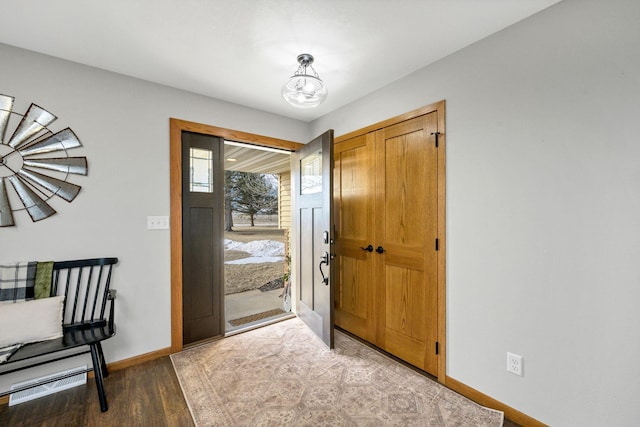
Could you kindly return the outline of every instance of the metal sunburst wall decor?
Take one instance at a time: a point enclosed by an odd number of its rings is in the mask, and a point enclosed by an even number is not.
[[[69,202],[73,201],[79,193],[81,187],[67,181],[70,175],[87,175],[88,170],[86,157],[69,157],[68,150],[83,146],[70,127],[54,133],[47,127],[58,117],[32,103],[24,115],[13,112],[14,97],[0,94],[0,227],[15,226],[14,213],[25,209],[34,222],[45,219],[57,213],[48,202],[52,197],[57,196]],[[7,131],[14,128],[13,133]]]

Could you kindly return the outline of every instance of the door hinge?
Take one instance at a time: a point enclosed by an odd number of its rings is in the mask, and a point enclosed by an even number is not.
[[[439,240],[437,237],[435,240],[435,250],[438,251],[439,249]]]
[[[435,136],[435,147],[438,148],[438,143],[439,135],[442,133],[438,132],[433,132],[430,134]]]
[[[439,353],[439,342],[436,341],[435,346],[435,354],[438,355]]]

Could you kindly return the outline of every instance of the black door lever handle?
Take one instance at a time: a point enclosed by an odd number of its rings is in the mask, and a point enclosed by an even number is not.
[[[370,244],[366,247],[359,247],[363,250],[369,252],[373,252],[374,249],[372,245]]]
[[[325,252],[320,258],[321,260],[319,264],[319,268],[322,279],[323,284],[325,285],[329,285],[329,277],[325,275],[323,269],[323,265],[327,265],[327,267],[330,263],[330,256],[328,252]]]
[[[376,249],[376,252],[380,254],[384,253],[386,251],[382,246],[378,246]]]

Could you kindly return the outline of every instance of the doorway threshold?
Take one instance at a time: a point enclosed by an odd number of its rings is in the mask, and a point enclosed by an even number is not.
[[[272,317],[267,319],[255,321],[255,322],[248,323],[239,328],[226,332],[224,336],[226,338],[234,335],[277,323],[286,320],[296,317],[295,313],[287,312],[283,314],[276,317]]]

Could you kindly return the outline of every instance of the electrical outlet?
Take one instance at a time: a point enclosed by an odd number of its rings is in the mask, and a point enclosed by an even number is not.
[[[514,374],[519,376],[523,376],[523,360],[522,356],[518,355],[508,352],[507,355],[507,371]]]

